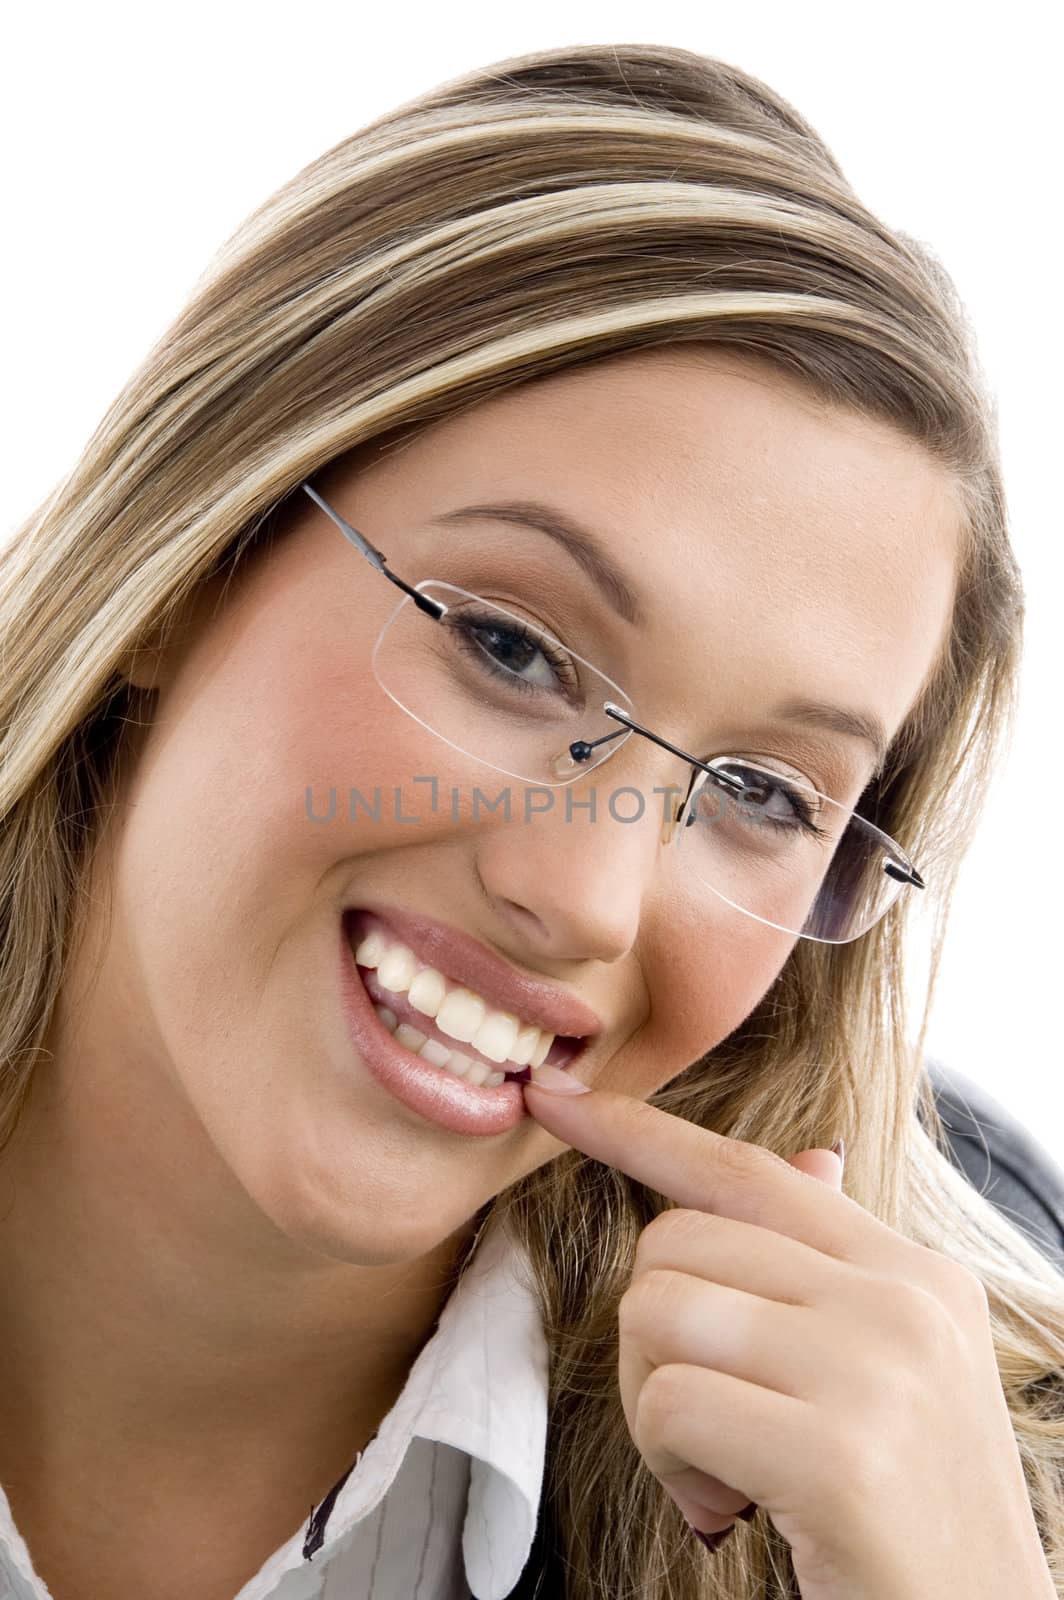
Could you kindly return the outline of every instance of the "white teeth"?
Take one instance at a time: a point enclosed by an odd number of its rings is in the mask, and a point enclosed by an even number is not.
[[[375,931],[370,931],[363,939],[355,951],[355,959],[357,963],[366,967],[376,968],[385,951],[385,943],[380,934]]]
[[[417,1053],[420,1057],[434,1065],[445,1069],[477,1086],[494,1086],[505,1081],[504,1073],[491,1073],[484,1063],[477,1062],[460,1052],[449,1050],[436,1039],[426,1038]],[[396,1029],[396,1038],[400,1035],[401,1029]]]
[[[401,1023],[394,1029],[394,1037],[403,1045],[413,1053],[417,1053],[427,1041],[427,1037],[424,1033],[407,1023]]]
[[[541,1033],[539,1041],[532,1053],[529,1064],[534,1067],[542,1065],[554,1041],[554,1035],[546,1033]]]
[[[435,969],[426,966],[417,972],[409,988],[408,997],[411,1005],[426,1016],[435,1019],[447,992],[446,979]]]
[[[373,1007],[383,1024],[399,1043],[431,1064],[444,1069],[477,1086],[495,1086],[505,1082],[505,1073],[492,1072],[486,1063],[478,1061],[459,1051],[453,1051],[436,1039],[429,1037],[407,1023],[398,1023],[394,1012],[386,1007],[378,1005]]]
[[[427,1018],[434,1019],[439,1030],[457,1041],[471,1043],[478,1052],[490,1060],[518,1067],[542,1065],[556,1037],[521,1019],[515,1014],[490,1007],[483,998],[463,986],[450,987],[447,979],[435,968],[419,965],[413,950],[399,943],[389,943],[376,929],[367,932],[353,951],[358,966],[375,969],[380,986],[394,994],[407,994],[410,1005]],[[389,1031],[395,1032],[397,1018],[389,1007],[377,1005],[376,1010]],[[461,1053],[459,1060],[470,1063],[471,1058]]]
[[[467,989],[458,988],[448,992],[435,1017],[436,1024],[440,1031],[461,1042],[470,1042],[484,1020],[487,1009],[485,1001]]]
[[[501,1062],[507,1059],[515,1044],[520,1026],[519,1019],[513,1014],[500,1011],[490,1011],[470,1041],[477,1051],[492,1061]]]
[[[447,1047],[434,1038],[426,1038],[417,1052],[421,1057],[437,1067],[446,1067],[449,1063],[452,1054]]]
[[[460,1077],[467,1078],[474,1059],[461,1052],[451,1051],[446,1065],[448,1069]]]
[[[525,1025],[519,1031],[514,1046],[510,1051],[508,1059],[517,1066],[524,1066],[529,1064],[533,1053],[539,1041],[541,1031],[534,1025]]]
[[[383,987],[394,993],[403,993],[408,989],[415,975],[416,963],[413,954],[407,947],[400,945],[392,945],[378,962],[377,970],[378,980]]]

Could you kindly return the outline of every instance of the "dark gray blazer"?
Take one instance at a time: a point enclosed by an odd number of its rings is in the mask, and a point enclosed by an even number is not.
[[[968,1180],[1064,1274],[1064,1174],[1017,1120],[976,1083],[931,1058],[927,1064],[939,1112],[949,1140],[951,1161],[967,1176]],[[506,1600],[565,1600],[564,1566],[553,1542],[548,1508],[542,1505],[535,1538],[526,1567]]]

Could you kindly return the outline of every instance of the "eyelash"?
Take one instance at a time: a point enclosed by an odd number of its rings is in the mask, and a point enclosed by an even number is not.
[[[477,664],[510,687],[526,694],[541,695],[550,692],[541,686],[532,684],[500,665],[474,637],[477,631],[497,631],[492,617],[484,613],[478,614],[467,611],[451,624],[461,649],[474,658]],[[539,637],[529,629],[508,620],[506,633],[520,643],[531,644],[544,657],[569,699],[573,699],[573,691],[579,686],[572,681],[572,674],[567,672],[567,660],[562,658],[548,640]],[[567,686],[564,681],[567,676],[569,680]]]
[[[531,683],[501,666],[474,637],[479,627],[483,631],[494,630],[494,618],[486,613],[467,612],[453,622],[452,629],[461,648],[475,659],[478,666],[520,693],[535,696],[550,692]],[[782,832],[793,832],[799,829],[819,838],[828,838],[828,831],[814,823],[812,811],[802,795],[789,785],[781,773],[776,786],[796,812],[797,822],[791,822],[767,815],[761,821]],[[567,659],[563,660],[548,641],[515,621],[508,623],[508,635],[522,643],[531,644],[543,657],[561,682],[565,674]]]
[[[799,829],[819,838],[829,838],[829,833],[813,821],[813,814],[803,796],[788,784],[781,774],[775,787],[787,797],[788,802],[795,810],[798,822],[791,822],[765,814],[761,822],[784,832],[793,832]]]

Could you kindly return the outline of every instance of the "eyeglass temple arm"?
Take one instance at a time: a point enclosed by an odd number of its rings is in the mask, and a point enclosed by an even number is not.
[[[927,886],[915,868],[907,869],[892,861],[886,861],[883,869],[886,874],[897,880],[922,889]]]
[[[621,736],[625,728],[639,733],[690,763],[692,767],[711,774],[717,782],[738,791],[746,790],[743,782],[692,756],[636,722],[612,702],[606,701],[603,706],[604,713],[625,726],[592,742],[578,741],[570,746],[570,753],[574,761],[585,761],[593,748]],[[895,879],[922,889],[927,886],[915,868],[907,868],[896,862],[887,860],[884,864],[884,872]]]
[[[439,620],[446,610],[445,606],[418,592],[387,567],[385,555],[374,547],[336,512],[328,504],[308,483],[304,482],[301,486],[305,491],[335,523],[354,546],[372,565],[411,598],[417,607],[435,620]]]

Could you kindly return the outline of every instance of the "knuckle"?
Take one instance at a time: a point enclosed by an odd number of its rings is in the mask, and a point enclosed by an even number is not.
[[[835,1501],[835,1514],[841,1517],[848,1516],[847,1505],[868,1506],[878,1504],[885,1490],[885,1471],[884,1454],[874,1430],[861,1430],[839,1426],[835,1429],[829,1449],[823,1453],[820,1463],[821,1475],[820,1491],[825,1504]]]
[[[928,1291],[940,1299],[945,1306],[964,1316],[974,1313],[988,1314],[989,1302],[985,1284],[975,1273],[961,1263],[928,1246],[919,1245],[921,1273],[928,1287]]]
[[[929,1363],[953,1362],[957,1353],[958,1326],[950,1303],[933,1290],[917,1284],[906,1284],[899,1300],[899,1310],[903,1318],[909,1347],[923,1353],[924,1360]]]
[[[673,1364],[655,1367],[643,1383],[636,1405],[636,1423],[639,1436],[644,1439],[653,1438],[661,1440],[671,1419],[685,1403],[683,1392],[683,1370]]]
[[[869,1354],[873,1364],[878,1360],[875,1351],[884,1347],[903,1357],[908,1352],[926,1353],[930,1342],[930,1333],[937,1321],[933,1297],[926,1288],[912,1279],[895,1277],[883,1278],[871,1272],[861,1272],[856,1282],[869,1326],[877,1330],[879,1338],[870,1345]]]
[[[655,1263],[666,1260],[697,1231],[700,1219],[704,1221],[705,1214],[680,1207],[671,1207],[659,1213],[644,1227],[637,1241],[634,1262],[635,1271],[642,1273],[650,1270]]]
[[[924,1403],[929,1383],[935,1383],[943,1371],[954,1371],[965,1358],[964,1320],[946,1297],[937,1292],[925,1281],[868,1277],[864,1279],[864,1314],[875,1333],[853,1367],[853,1378],[859,1385],[863,1415],[877,1417],[877,1427],[886,1437],[896,1416]]]
[[[642,1331],[658,1325],[674,1287],[675,1274],[667,1269],[653,1268],[632,1281],[621,1298],[618,1309],[618,1321],[621,1332],[626,1338],[638,1337]]]
[[[973,1272],[959,1263],[949,1261],[945,1263],[948,1269],[947,1281],[949,1285],[949,1292],[955,1303],[966,1311],[980,1311],[985,1314],[989,1314],[989,1300],[985,1283]]]
[[[766,1166],[771,1164],[790,1168],[788,1164],[773,1152],[759,1145],[728,1137],[718,1145],[714,1153],[714,1165],[721,1170],[727,1184],[746,1183],[761,1185],[765,1180]]]

